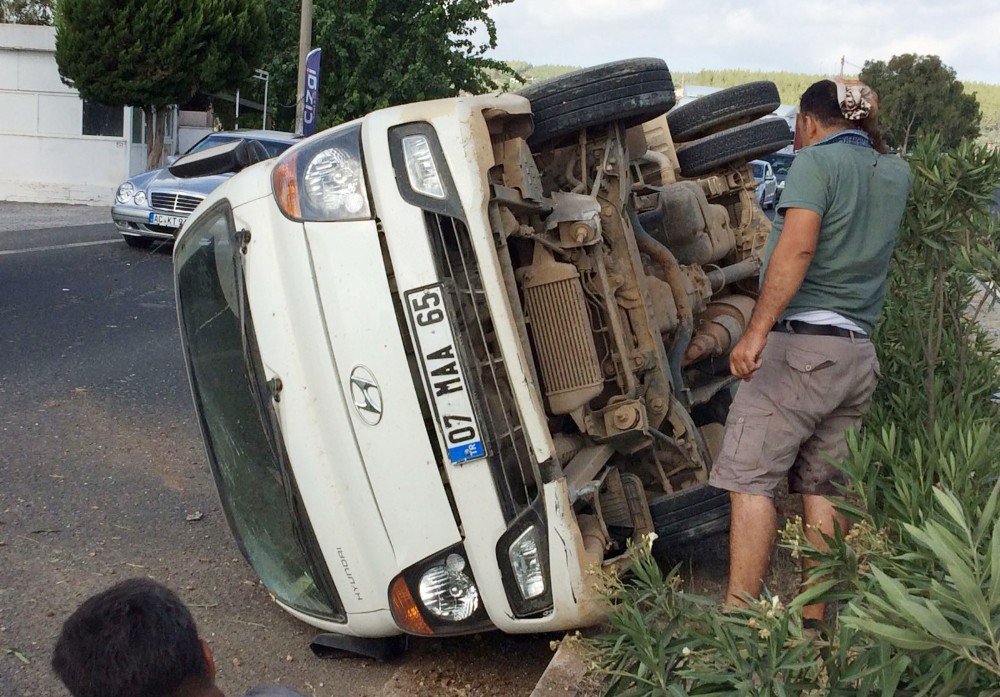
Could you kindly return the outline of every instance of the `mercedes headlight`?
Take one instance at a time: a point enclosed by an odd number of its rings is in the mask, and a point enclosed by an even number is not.
[[[522,597],[527,600],[542,595],[546,590],[545,575],[539,553],[541,545],[537,527],[533,525],[518,536],[508,549],[508,555],[512,571]]]
[[[479,607],[479,593],[471,578],[465,573],[466,561],[462,556],[453,553],[448,555],[443,563],[431,566],[421,576],[419,584],[419,594],[421,603],[436,618],[451,622],[460,622],[472,616]]]
[[[134,185],[130,182],[124,182],[118,189],[116,195],[116,201],[121,204],[129,203],[133,198],[135,191]]]
[[[147,207],[147,197],[144,191],[139,191],[134,195],[133,202],[135,206],[142,207]]]
[[[286,216],[295,220],[323,222],[366,219],[371,217],[361,152],[361,126],[357,124],[314,137],[285,154],[274,167],[272,174],[273,192],[279,207]]]

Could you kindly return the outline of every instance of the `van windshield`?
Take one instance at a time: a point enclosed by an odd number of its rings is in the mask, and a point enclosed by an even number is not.
[[[175,270],[182,331],[196,405],[213,473],[231,529],[248,561],[270,592],[282,603],[308,615],[343,622],[343,609],[321,558],[292,473],[288,467],[257,352],[230,210],[222,205],[199,219],[179,242],[175,255]]]

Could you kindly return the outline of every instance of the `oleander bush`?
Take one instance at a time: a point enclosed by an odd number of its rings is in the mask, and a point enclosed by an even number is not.
[[[861,433],[850,435],[851,451],[841,465],[850,477],[841,506],[851,528],[828,539],[828,550],[809,545],[799,520],[789,521],[779,538],[794,556],[816,562],[808,589],[786,603],[766,593],[746,610],[723,611],[714,601],[682,591],[678,572],[663,573],[649,554],[641,549],[631,577],[611,585],[610,631],[592,642],[594,673],[604,675],[609,695],[928,695],[1000,695],[1000,407],[990,399],[1000,388],[1000,353],[979,323],[1000,281],[1000,228],[988,205],[993,191],[1000,187],[1000,153],[968,142],[947,151],[933,136],[919,143],[909,156],[915,183],[891,268],[887,301],[876,336],[883,376]],[[803,631],[799,609],[818,600],[837,604],[839,619],[820,637]]]

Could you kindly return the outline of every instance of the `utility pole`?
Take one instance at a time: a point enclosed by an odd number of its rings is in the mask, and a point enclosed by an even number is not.
[[[843,55],[840,62],[840,76],[843,77],[844,75],[845,63],[846,59],[846,55]]]
[[[302,0],[301,5],[299,50],[295,132],[299,134],[303,133],[303,116],[305,96],[306,66],[307,56],[311,48],[312,34],[313,0]]]

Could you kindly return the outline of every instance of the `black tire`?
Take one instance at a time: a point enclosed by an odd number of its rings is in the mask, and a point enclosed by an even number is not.
[[[657,117],[667,112],[675,103],[674,85],[666,63],[660,59],[638,58],[612,62],[587,68],[522,88],[517,92],[531,102],[534,121],[534,130],[528,141],[533,148],[558,140],[584,129],[618,120],[627,128]]]
[[[772,112],[780,106],[780,99],[776,85],[770,81],[757,81],[721,90],[697,99],[674,109],[667,116],[671,135],[675,142],[685,142],[697,139],[716,132],[753,121]]]
[[[786,122],[782,119],[775,118],[762,120],[732,128],[677,147],[676,152],[682,176],[689,178],[701,176],[734,162],[746,162],[782,149],[792,142],[793,136]]]
[[[127,245],[133,248],[143,249],[147,249],[151,247],[154,240],[148,237],[136,235],[122,235]]]
[[[730,523],[731,511],[728,492],[705,484],[701,484],[686,490],[653,498],[649,503],[654,528],[658,536],[653,548],[658,552],[663,552],[703,540],[707,536],[727,531]]]

